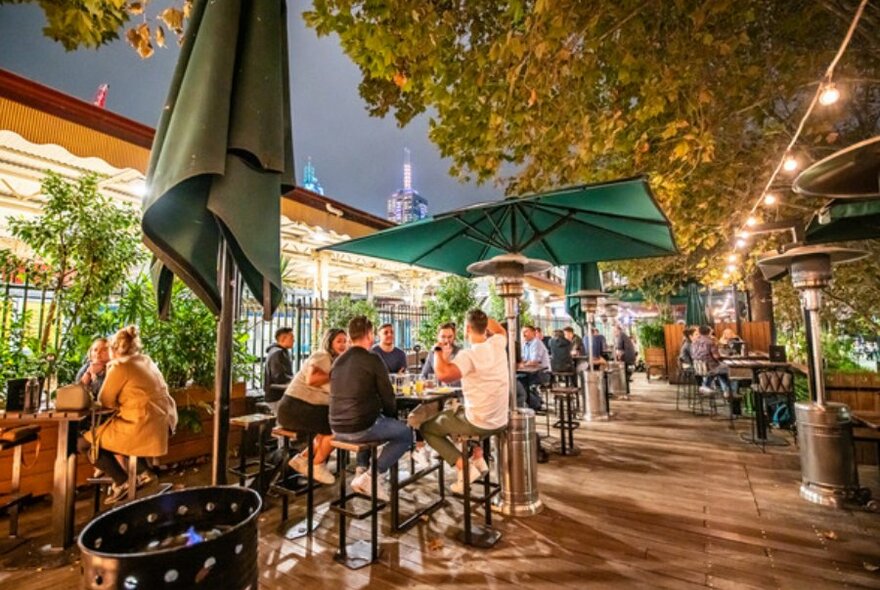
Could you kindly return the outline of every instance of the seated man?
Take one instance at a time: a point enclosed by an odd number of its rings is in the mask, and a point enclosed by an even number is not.
[[[378,465],[369,466],[370,453],[359,453],[357,459],[358,467],[362,469],[351,483],[352,490],[370,496],[371,486],[371,470],[376,468],[381,475],[389,470],[409,448],[412,441],[412,430],[397,419],[396,401],[386,366],[380,357],[369,350],[373,340],[372,323],[364,316],[355,316],[348,324],[350,348],[336,359],[332,366],[330,376],[329,422],[336,440],[355,443],[377,441],[387,443],[378,457]],[[377,498],[387,501],[390,496],[381,482],[377,490]]]
[[[572,348],[571,353],[572,355],[581,356],[586,355],[581,337],[575,333],[574,328],[568,326],[563,329],[563,331],[565,338],[572,342]]]
[[[718,347],[711,335],[711,327],[703,325],[699,327],[699,334],[691,345],[691,356],[694,361],[701,361],[706,363],[709,373],[700,389],[701,393],[710,393],[714,390],[708,385],[715,381],[719,382],[725,398],[729,397],[731,393],[731,385],[728,366],[722,362]]]
[[[530,393],[533,387],[549,383],[550,379],[550,363],[549,354],[542,341],[538,339],[536,329],[532,326],[525,326],[522,330],[523,343],[522,348],[522,360],[517,367],[523,371],[518,378]],[[536,394],[538,401],[541,398]]]
[[[566,339],[562,330],[555,330],[550,341],[550,354],[551,368],[553,372],[572,372],[575,370],[574,363],[572,359],[572,342]]]
[[[449,356],[445,357],[446,361],[451,362],[462,348],[456,344],[456,327],[454,323],[450,322],[441,325],[438,329],[437,342],[444,347],[448,346]],[[433,353],[429,353],[422,368],[421,377],[426,378],[430,375],[435,374],[433,359]],[[447,382],[439,381],[451,387],[460,387],[460,381]]]
[[[265,397],[265,401],[272,409],[273,413],[277,413],[277,408],[288,385],[293,378],[293,370],[289,351],[294,343],[293,329],[289,327],[280,327],[275,332],[275,342],[266,349],[267,356],[265,361],[263,386]]]
[[[455,465],[458,473],[457,481],[450,487],[454,493],[462,493],[464,488],[463,473],[463,460],[470,460],[470,477],[472,481],[489,470],[480,448],[475,449],[473,458],[463,458],[457,446],[449,439],[447,435],[490,435],[506,427],[508,423],[510,390],[508,358],[506,348],[506,332],[497,321],[487,317],[483,310],[475,309],[467,313],[466,336],[472,347],[461,351],[450,363],[446,359],[450,346],[438,344],[434,349],[434,361],[435,373],[441,381],[462,380],[463,405],[454,410],[446,410],[421,425],[421,432],[426,441],[450,465]]]
[[[407,371],[407,357],[405,352],[394,345],[394,329],[391,323],[386,323],[379,327],[379,343],[372,347],[372,352],[376,354],[381,358],[390,374],[401,374]]]

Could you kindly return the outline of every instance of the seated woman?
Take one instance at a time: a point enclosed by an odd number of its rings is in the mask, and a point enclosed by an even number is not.
[[[105,379],[99,394],[99,401],[103,407],[118,410],[111,418],[93,431],[85,433],[78,443],[80,452],[88,451],[95,464],[114,480],[109,496],[105,502],[112,505],[124,497],[128,490],[127,474],[114,457],[114,453],[138,458],[159,457],[167,453],[169,434],[177,425],[177,415],[176,406],[159,369],[149,357],[141,353],[141,344],[136,325],[117,331],[110,346],[110,358]]]
[[[741,353],[742,339],[736,334],[734,330],[730,328],[726,328],[722,333],[722,335],[718,342],[723,354],[728,355],[736,355]]]
[[[288,386],[279,404],[277,418],[279,426],[294,431],[317,433],[314,440],[314,457],[313,476],[316,481],[326,484],[332,484],[336,480],[326,466],[326,462],[331,452],[332,431],[329,422],[330,369],[334,360],[348,349],[348,337],[343,329],[330,329],[324,334],[320,350],[314,353],[307,359]],[[296,471],[304,475],[308,473],[307,448],[290,460],[289,465]]]
[[[94,340],[91,345],[88,352],[88,359],[85,364],[81,367],[76,376],[76,382],[81,384],[89,390],[93,399],[97,400],[97,398],[106,376],[106,367],[110,360],[109,339],[101,337]]]

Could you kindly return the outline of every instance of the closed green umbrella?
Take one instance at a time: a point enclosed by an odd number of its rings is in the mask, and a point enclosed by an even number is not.
[[[669,222],[654,200],[647,182],[642,176],[613,182],[572,187],[542,194],[508,198],[498,202],[463,208],[412,223],[394,227],[363,237],[325,247],[327,249],[392,260],[469,277],[467,267],[470,263],[490,259],[503,253],[514,253],[549,262],[556,266],[600,261],[665,256],[677,253]]]
[[[579,291],[586,290],[602,291],[602,284],[601,275],[596,262],[590,263],[568,265],[566,276],[565,292],[566,296],[566,309],[570,317],[577,323],[582,326],[586,320],[586,314],[581,308],[580,297],[571,295]]]
[[[685,317],[685,321],[688,326],[696,326],[710,325],[706,314],[705,305],[699,291],[699,284],[691,282],[687,286],[687,293]]]
[[[285,3],[274,0],[255,0],[244,2],[196,0],[164,109],[155,135],[147,178],[149,193],[144,204],[142,226],[145,242],[155,256],[154,277],[161,311],[166,314],[171,292],[172,274],[181,278],[213,312],[219,315],[215,406],[214,483],[225,482],[232,327],[236,266],[251,291],[263,302],[264,314],[270,315],[281,299],[280,252],[280,195],[293,185],[293,171]]]
[[[835,200],[827,207],[815,215],[808,224],[806,231],[806,244],[814,244],[880,238],[880,199],[858,201],[854,200]]]

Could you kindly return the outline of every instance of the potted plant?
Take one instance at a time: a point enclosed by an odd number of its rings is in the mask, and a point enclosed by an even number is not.
[[[647,375],[650,380],[653,371],[657,372],[665,377],[667,373],[665,345],[664,324],[661,320],[653,320],[639,324],[638,329],[638,337],[645,361]]]

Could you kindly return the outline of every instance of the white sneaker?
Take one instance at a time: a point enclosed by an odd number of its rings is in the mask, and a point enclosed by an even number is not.
[[[307,458],[301,455],[297,455],[288,461],[289,467],[298,473],[307,476],[308,474],[308,462]]]
[[[416,469],[419,471],[429,468],[433,463],[433,459],[431,449],[426,445],[420,449],[416,449],[413,453]]]
[[[699,393],[706,395],[710,395],[714,394],[715,390],[712,388],[704,385],[699,387]]]
[[[355,469],[355,473],[356,477],[361,475],[367,471],[367,468],[361,466],[357,466]]]
[[[129,487],[127,482],[119,485],[111,484],[108,491],[108,496],[105,500],[105,505],[112,505],[125,498],[128,492]]]
[[[371,472],[368,470],[355,477],[351,484],[352,490],[367,497],[371,497]],[[385,485],[381,481],[377,481],[377,499],[386,502],[391,500]]]
[[[464,471],[458,471],[458,479],[450,487],[451,491],[456,494],[463,494],[464,490]],[[472,483],[481,477],[481,472],[478,465],[471,458],[469,473],[470,482]],[[486,471],[488,471],[488,466],[486,466]]]
[[[314,464],[313,473],[314,480],[327,485],[331,485],[335,483],[335,477],[325,464],[319,463]]]
[[[150,473],[145,471],[141,473],[137,476],[136,483],[136,488],[139,489],[149,484],[153,481],[153,477]]]
[[[481,476],[486,474],[489,470],[489,466],[484,457],[481,456],[477,459],[473,459],[471,463],[479,472]]]

